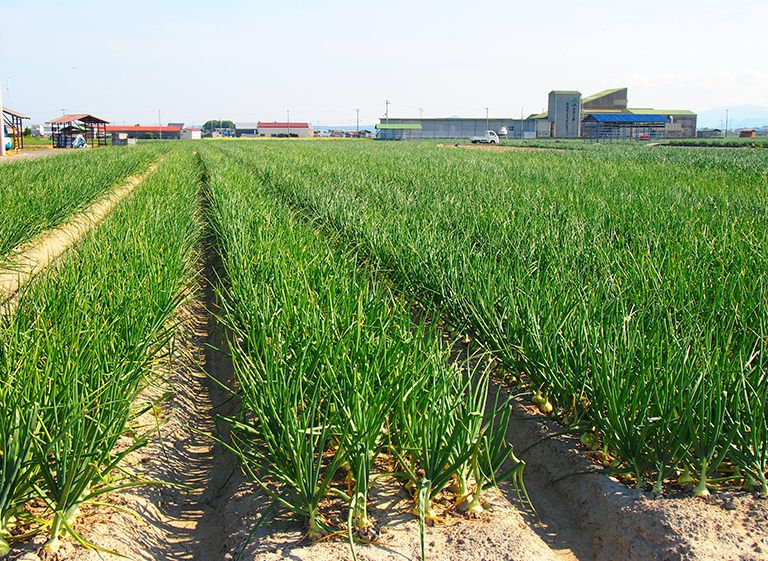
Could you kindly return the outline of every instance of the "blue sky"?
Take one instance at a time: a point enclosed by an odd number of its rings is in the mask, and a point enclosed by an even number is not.
[[[88,112],[118,124],[182,121],[190,125],[220,118],[237,121],[280,120],[304,121],[322,125],[353,125],[359,107],[361,123],[372,124],[383,116],[388,98],[390,117],[424,117],[475,116],[508,117],[542,111],[551,89],[576,89],[587,95],[612,87],[629,87],[629,106],[701,110],[745,104],[768,105],[768,65],[763,34],[768,15],[766,0],[649,0],[644,2],[540,0],[536,2],[509,0],[356,0],[186,1],[0,0],[0,76],[4,105],[31,116],[33,123],[44,122],[63,113]]]

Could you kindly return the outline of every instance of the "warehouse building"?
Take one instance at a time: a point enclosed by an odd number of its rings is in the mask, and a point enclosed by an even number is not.
[[[258,137],[258,132],[259,122],[239,122],[235,124],[235,137]]]
[[[389,118],[387,123],[376,124],[379,139],[388,140],[421,139],[436,139],[440,138],[451,139],[466,138],[483,135],[485,130],[494,130],[502,138],[537,138],[536,123],[528,120],[511,118],[500,119],[496,118],[484,119],[486,118],[468,119],[456,117],[448,118],[416,119],[403,119]]]
[[[696,136],[696,113],[686,110],[662,110],[647,108],[629,108],[627,88],[614,88],[584,98],[579,91],[567,90],[555,90],[549,93],[547,111],[524,118],[496,118],[464,119],[456,117],[439,119],[411,119],[383,118],[378,126],[378,138],[389,140],[428,138],[462,139],[482,135],[485,130],[494,130],[501,138],[572,138],[626,140],[645,140],[667,138],[692,138]],[[623,117],[606,117],[606,115],[620,115]]]
[[[176,125],[162,126],[158,125],[152,126],[106,126],[106,132],[113,135],[118,134],[125,134],[127,138],[146,139],[173,139],[177,140],[181,138],[181,128],[178,124]]]
[[[308,123],[292,122],[270,122],[272,123],[259,122],[257,125],[258,136],[269,138],[284,138],[288,137],[297,138],[305,138],[314,136],[313,132]]]

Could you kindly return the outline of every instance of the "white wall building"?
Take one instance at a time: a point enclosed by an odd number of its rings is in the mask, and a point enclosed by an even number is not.
[[[314,136],[313,132],[308,123],[292,122],[270,122],[272,123],[258,122],[258,136],[267,138],[274,137],[292,137],[305,138]]]
[[[192,128],[182,128],[180,135],[180,140],[201,140],[201,130]]]

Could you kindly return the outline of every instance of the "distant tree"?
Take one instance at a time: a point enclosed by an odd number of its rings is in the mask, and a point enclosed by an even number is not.
[[[203,124],[202,129],[202,133],[210,133],[214,130],[218,128],[235,128],[235,122],[228,120],[209,120]]]
[[[27,127],[23,130],[23,135],[26,136],[31,136],[32,134],[31,128]]]
[[[144,138],[147,139],[154,139],[154,136],[152,132],[147,132],[144,134]]]

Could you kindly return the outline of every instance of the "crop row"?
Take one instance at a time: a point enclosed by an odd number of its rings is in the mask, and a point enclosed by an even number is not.
[[[344,240],[390,272],[390,277],[426,305],[444,308],[459,329],[471,331],[504,362],[509,373],[531,379],[533,400],[567,424],[581,429],[608,469],[631,477],[639,487],[650,481],[657,493],[677,474],[683,483],[695,475],[696,492],[706,494],[709,484],[758,485],[765,493],[768,467],[768,285],[768,225],[766,156],[755,150],[725,156],[722,152],[612,148],[604,150],[497,154],[421,146],[256,143],[224,146],[232,158],[239,158],[267,192],[336,230]]]
[[[467,509],[480,511],[482,490],[509,476],[519,485],[523,464],[515,459],[505,439],[509,407],[497,407],[487,415],[488,372],[470,372],[449,361],[439,333],[422,322],[415,322],[410,306],[393,295],[388,281],[360,255],[311,223],[307,223],[265,192],[263,183],[242,160],[208,149],[201,153],[209,174],[207,186],[211,219],[225,272],[221,287],[222,318],[231,333],[230,344],[242,407],[239,416],[229,419],[233,438],[229,445],[273,502],[309,520],[309,536],[317,537],[335,529],[317,508],[328,495],[339,497],[348,507],[348,532],[363,535],[372,527],[367,508],[368,491],[374,474],[396,473],[413,493],[423,530],[424,516],[437,516],[432,502],[453,480],[457,496],[469,502]],[[384,451],[389,455],[390,468],[375,465]]]
[[[120,469],[121,458],[144,441],[114,447],[143,407],[137,398],[174,331],[171,318],[188,291],[205,217],[224,271],[218,287],[222,321],[228,330],[241,410],[227,420],[233,437],[225,442],[274,503],[306,518],[313,536],[334,530],[319,504],[331,496],[347,505],[349,538],[371,536],[367,500],[372,479],[385,474],[400,478],[412,493],[422,526],[436,497],[452,482],[454,494],[477,511],[484,489],[509,476],[519,485],[522,467],[504,438],[511,408],[488,397],[489,372],[453,360],[436,325],[446,316],[458,333],[471,333],[503,364],[506,375],[528,385],[532,402],[584,436],[608,469],[659,492],[673,481],[695,483],[698,494],[720,485],[768,488],[768,286],[768,177],[762,152],[606,147],[581,151],[494,153],[428,146],[368,143],[278,142],[198,144],[199,157],[183,148],[167,151],[164,163],[97,230],[88,235],[49,273],[20,293],[18,309],[0,320],[0,557],[12,541],[49,529],[52,550],[65,532],[82,541],[70,524],[79,506],[109,490],[141,482]],[[64,219],[160,154],[152,146],[132,152],[101,152],[0,169],[4,208],[24,208],[19,217],[0,215],[1,254]],[[201,185],[205,216],[198,212]]]
[[[151,160],[157,158],[157,149],[141,147],[136,150],[95,151],[22,161],[0,167],[0,259],[6,257],[13,249],[43,232],[61,224],[86,208],[114,187],[116,183],[137,172],[146,168]]]
[[[17,309],[0,322],[0,557],[8,553],[9,541],[24,539],[48,528],[47,550],[57,550],[62,535],[70,534],[82,543],[84,539],[74,531],[72,523],[82,502],[93,501],[107,491],[141,482],[127,475],[119,465],[124,455],[144,443],[138,436],[131,445],[114,446],[144,407],[137,399],[172,333],[174,310],[191,288],[194,252],[201,230],[197,201],[198,178],[191,154],[173,153],[98,229],[85,236],[64,258],[55,272],[42,276],[20,293]],[[125,173],[150,154],[144,154],[121,172]]]

